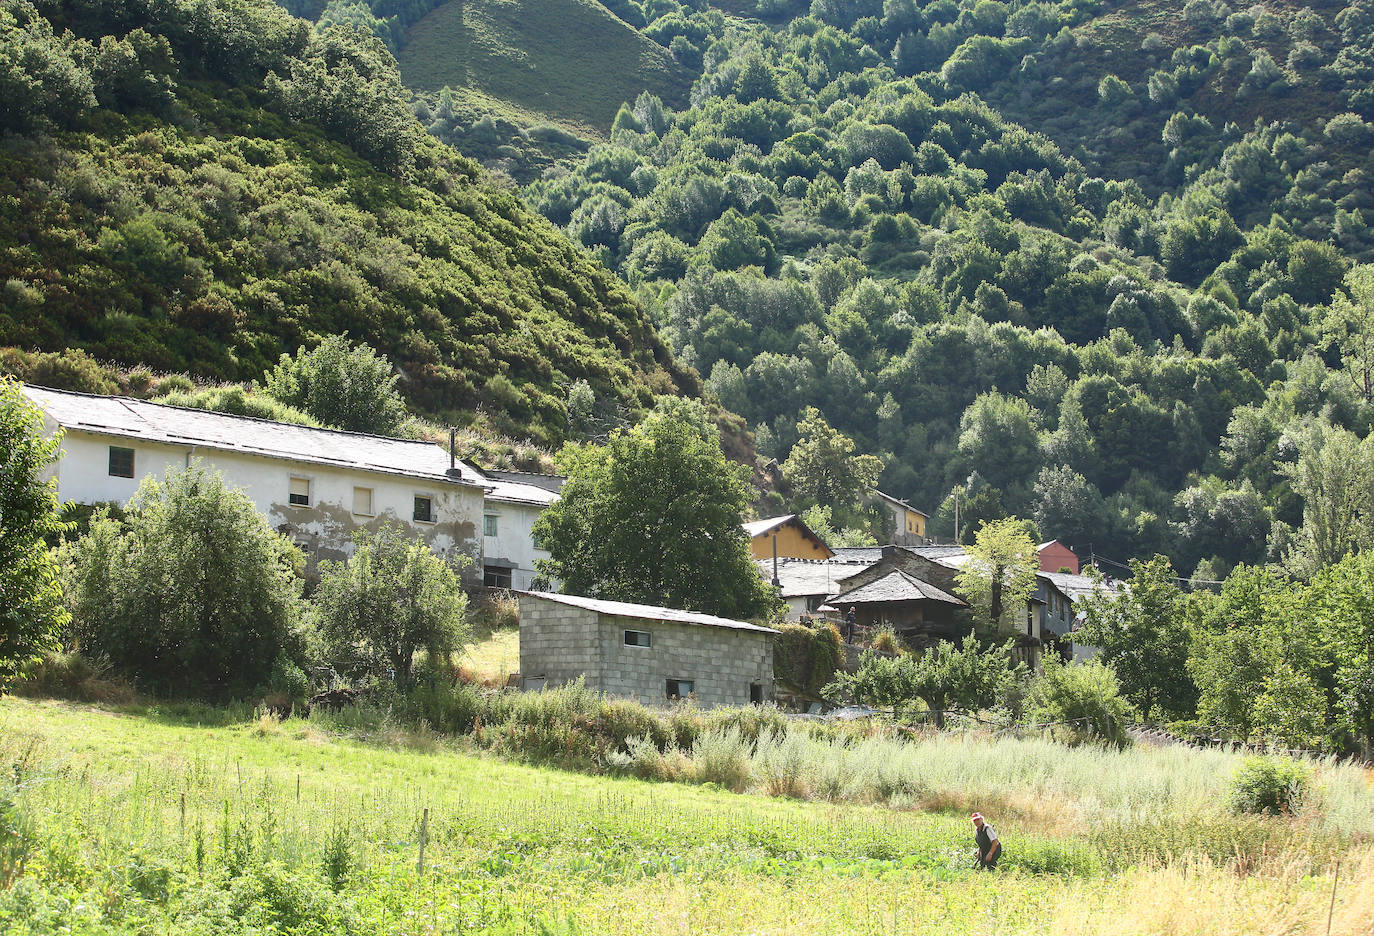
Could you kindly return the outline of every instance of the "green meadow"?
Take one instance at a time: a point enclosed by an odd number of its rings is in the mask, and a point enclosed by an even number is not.
[[[1374,791],[1363,769],[1316,762],[1315,793],[1294,817],[1234,817],[1225,812],[1225,789],[1238,757],[1224,752],[1139,747],[1119,753],[1040,740],[961,736],[824,738],[791,729],[797,750],[850,752],[849,772],[895,770],[916,780],[866,796],[809,786],[792,796],[768,795],[779,745],[760,741],[749,758],[743,794],[700,782],[653,782],[603,771],[578,773],[504,759],[478,749],[482,728],[457,741],[397,726],[385,711],[282,721],[243,709],[156,707],[116,709],[8,698],[0,703],[0,933],[948,933],[1323,933],[1366,933],[1374,912]],[[972,869],[969,804],[988,812],[1008,845],[1003,867],[991,875]],[[708,745],[679,755],[685,761],[711,757]]]

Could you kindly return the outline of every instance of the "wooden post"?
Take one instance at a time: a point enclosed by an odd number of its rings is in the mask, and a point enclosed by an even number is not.
[[[424,857],[426,844],[429,819],[429,808],[425,807],[423,811],[419,839],[419,855],[417,868],[419,875],[423,876],[424,870]]]
[[[1328,921],[1326,931],[1327,936],[1330,936],[1331,931],[1332,919],[1334,912],[1334,905],[1339,874],[1340,862],[1337,861],[1333,877],[1333,882],[1332,891],[1328,915]]]
[[[299,805],[300,800],[301,786],[301,778],[299,772],[296,776],[296,800]]]
[[[186,796],[185,792],[181,792],[180,797],[180,827],[183,837],[185,832],[186,808]]]

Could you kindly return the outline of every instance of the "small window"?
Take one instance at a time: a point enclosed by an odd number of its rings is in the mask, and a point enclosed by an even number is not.
[[[289,497],[289,505],[307,507],[311,505],[310,486],[309,479],[293,476],[290,480]]]
[[[432,498],[428,496],[415,495],[414,502],[413,519],[418,522],[430,523],[435,521]]]
[[[650,632],[631,630],[624,630],[624,645],[638,647],[651,647],[651,636]]]
[[[365,487],[355,487],[353,493],[353,513],[362,516],[374,516],[373,503],[373,489]]]
[[[494,537],[498,535],[498,517],[495,515],[484,515],[484,536],[489,537]]]
[[[666,682],[666,695],[668,699],[677,699],[684,698],[691,695],[694,690],[694,681],[685,679],[668,679]]]
[[[750,683],[750,704],[760,704],[764,701],[763,696],[763,686],[759,683]]]
[[[113,477],[134,478],[134,449],[128,448],[109,446],[108,474]]]
[[[484,586],[492,588],[512,589],[512,571],[509,567],[493,566],[484,566]]]

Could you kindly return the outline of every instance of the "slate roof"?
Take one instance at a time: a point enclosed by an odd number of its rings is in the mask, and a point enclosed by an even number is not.
[[[715,627],[759,633],[776,634],[776,630],[749,623],[696,612],[653,606],[546,592],[523,591],[518,594],[590,610],[604,614],[650,620]]]
[[[838,595],[832,599],[832,603],[841,606],[853,604],[881,603],[924,600],[945,602],[964,608],[967,603],[898,569],[881,578]]]
[[[928,514],[913,506],[906,501],[892,496],[876,489],[872,490],[876,496],[884,500],[925,517],[929,518]]]
[[[490,483],[479,471],[459,460],[454,475],[449,474],[450,456],[443,448],[430,442],[315,428],[249,417],[171,406],[125,397],[96,395],[25,386],[24,393],[54,421],[65,429],[138,440],[390,474],[431,481],[485,487]]]
[[[485,479],[484,483],[487,488],[485,499],[489,501],[541,507],[545,507],[557,500],[559,496],[556,492],[535,484],[497,478],[488,472],[483,472]]]
[[[829,560],[825,561],[796,559],[788,557],[780,557],[778,561],[778,575],[781,597],[788,598],[819,596],[834,594],[842,580],[869,567],[871,563]],[[766,582],[771,582],[773,577],[773,559],[755,560],[761,576]]]
[[[1098,591],[1115,592],[1121,587],[1118,583],[1108,580],[1097,581],[1087,576],[1065,573],[1041,571],[1038,576],[1050,582],[1073,603]]]

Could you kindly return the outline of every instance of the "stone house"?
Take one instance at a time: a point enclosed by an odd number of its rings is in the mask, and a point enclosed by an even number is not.
[[[520,596],[520,685],[527,690],[563,685],[582,677],[590,689],[655,705],[690,696],[705,707],[757,703],[773,699],[773,640],[777,630],[696,612],[544,592],[522,592]]]
[[[829,600],[842,613],[853,607],[857,624],[870,630],[891,627],[911,649],[925,649],[943,640],[957,642],[972,631],[965,617],[955,612],[968,607],[964,601],[899,569],[891,569],[881,576],[846,590]]]
[[[533,527],[543,510],[557,499],[564,478],[551,475],[538,475],[519,472],[487,470],[482,472],[487,484],[483,515],[483,583],[486,587],[519,590],[531,589],[542,579],[534,563],[551,555],[533,537]]]

